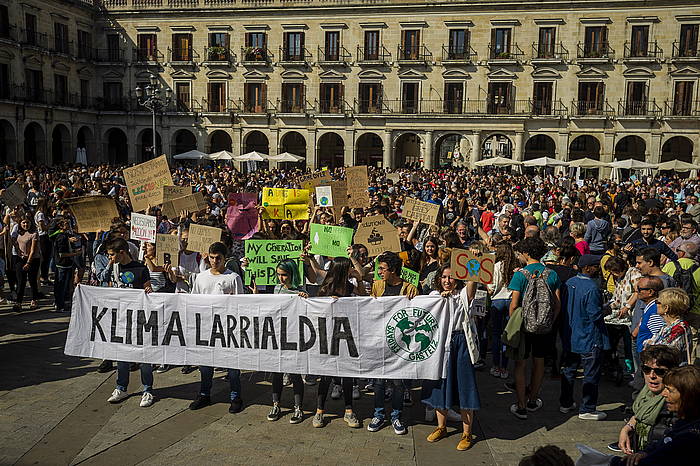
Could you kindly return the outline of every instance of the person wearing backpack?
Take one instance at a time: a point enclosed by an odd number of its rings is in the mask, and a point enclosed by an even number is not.
[[[563,366],[561,381],[560,412],[566,414],[577,408],[572,395],[579,366],[583,366],[584,375],[583,382],[582,399],[578,417],[583,420],[603,420],[607,417],[606,413],[597,410],[598,390],[604,352],[611,348],[604,320],[603,303],[601,290],[594,278],[600,271],[600,257],[595,255],[582,255],[578,262],[579,274],[566,282],[567,298],[566,308],[569,326],[571,330],[570,343],[570,350],[567,354]]]
[[[510,411],[519,419],[527,419],[528,412],[534,412],[541,408],[544,402],[538,397],[544,374],[544,358],[553,352],[554,340],[554,324],[560,311],[560,280],[554,271],[545,267],[539,260],[547,251],[544,242],[538,237],[533,238],[525,238],[514,246],[517,256],[524,267],[514,273],[508,288],[512,291],[511,302],[509,312],[511,316],[520,306],[522,310],[525,344],[525,353],[522,360],[516,360],[514,374],[517,403],[510,406]],[[527,360],[532,357],[532,371],[529,385],[526,384],[526,374]]]

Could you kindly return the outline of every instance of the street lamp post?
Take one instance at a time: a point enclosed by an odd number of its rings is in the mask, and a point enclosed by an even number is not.
[[[169,87],[165,87],[165,97],[160,96],[161,89],[156,76],[152,73],[149,78],[149,84],[143,89],[138,86],[135,89],[136,96],[139,104],[151,111],[152,115],[152,154],[155,158],[156,146],[156,113],[169,105],[172,99],[172,91]]]

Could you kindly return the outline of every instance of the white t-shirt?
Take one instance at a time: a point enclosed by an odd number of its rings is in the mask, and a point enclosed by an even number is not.
[[[196,275],[192,290],[192,294],[208,294],[212,295],[231,294],[244,294],[243,282],[238,274],[227,269],[222,273],[216,275],[212,273],[211,268]]]

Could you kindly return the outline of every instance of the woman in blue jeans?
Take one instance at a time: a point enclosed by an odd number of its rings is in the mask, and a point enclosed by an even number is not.
[[[508,378],[508,360],[505,354],[505,348],[501,341],[501,336],[508,319],[512,291],[507,288],[512,278],[517,263],[517,259],[511,245],[506,242],[496,244],[496,262],[494,268],[494,276],[492,284],[486,285],[491,298],[492,344],[492,366],[490,373],[493,377]]]

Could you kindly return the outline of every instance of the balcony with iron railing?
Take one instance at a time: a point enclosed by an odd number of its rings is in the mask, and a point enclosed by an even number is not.
[[[404,44],[397,47],[397,59],[398,63],[426,63],[433,60],[433,55],[426,45],[408,45]]]
[[[382,99],[355,99],[353,107],[355,113],[360,114],[377,114],[390,113],[388,107],[384,104]]]
[[[204,48],[204,52],[205,62],[210,63],[222,63],[229,64],[234,63],[236,59],[235,55],[229,47],[219,46],[209,46]]]
[[[17,27],[14,25],[5,25],[0,27],[0,40],[12,41],[13,42],[17,41],[18,37],[17,36]]]
[[[442,50],[441,59],[442,63],[447,64],[451,63],[455,64],[466,63],[472,63],[476,61],[477,57],[476,51],[469,45],[442,45]]]
[[[516,64],[521,63],[524,57],[524,52],[515,42],[506,46],[501,45],[497,46],[490,43],[488,44],[489,56],[489,64]]]
[[[158,48],[134,48],[133,51],[133,59],[134,63],[147,64],[161,63],[165,60],[163,54]]]
[[[280,113],[293,114],[304,114],[312,112],[314,110],[314,106],[306,99],[278,99],[276,108],[278,109]]]
[[[323,99],[321,100],[316,100],[314,107],[318,112],[320,114],[345,114],[351,111],[351,106],[343,99],[339,99],[329,100]]]
[[[563,62],[569,58],[569,51],[564,47],[562,43],[541,42],[532,44],[532,55],[531,62],[534,64],[546,64],[559,63]]]
[[[271,62],[273,57],[271,51],[266,47],[241,47],[241,59],[243,64],[248,65],[267,65]]]
[[[279,49],[280,63],[285,64],[308,64],[312,60],[312,56],[310,52],[306,48],[292,47],[280,47]]]
[[[96,51],[95,49],[84,44],[79,44],[77,47],[77,59],[80,60],[91,61],[95,59]]]
[[[624,47],[624,59],[628,62],[639,63],[659,61],[659,60],[663,59],[663,50],[658,45],[656,41],[650,42],[646,44],[635,44],[626,40]]]
[[[384,46],[370,47],[365,47],[357,46],[357,52],[356,57],[359,64],[365,65],[378,64],[383,65],[390,61],[391,61],[391,54]]]
[[[572,101],[570,111],[570,115],[575,116],[607,117],[615,117],[615,109],[611,106],[609,104],[607,100],[603,101],[593,101],[586,100],[582,101]]]
[[[96,63],[101,64],[125,64],[125,54],[123,48],[115,49],[103,48],[99,48],[95,50],[95,59]]]
[[[32,30],[22,29],[20,32],[20,43],[24,46],[37,47],[47,49],[48,47],[48,35],[44,33],[40,33]]]
[[[169,46],[168,50],[169,60],[170,64],[180,64],[191,65],[195,63],[200,57],[197,51],[190,47],[180,47],[170,48]]]
[[[655,101],[643,100],[638,101],[626,100],[619,100],[618,105],[617,116],[634,117],[650,117],[657,118],[662,115],[662,109],[657,105]]]
[[[697,43],[682,44],[678,41],[674,41],[673,46],[672,59],[678,61],[700,61],[700,48]]]
[[[129,98],[125,96],[121,96],[119,97],[98,97],[96,100],[96,108],[100,111],[106,111],[123,112],[128,111],[131,107]]]
[[[11,91],[13,99],[19,101],[30,103],[43,104],[49,104],[52,100],[52,93],[42,88],[29,86],[23,84],[21,85],[14,85]]]
[[[516,100],[504,100],[494,97],[490,99],[388,99],[370,101],[364,100],[356,100],[354,108],[356,113],[363,114],[425,115],[463,115],[472,117],[477,116],[499,116],[510,115],[519,117],[528,116],[562,117],[567,115],[567,107],[560,101],[534,101],[530,99]]]
[[[72,41],[65,40],[55,37],[51,37],[49,41],[50,45],[50,50],[53,54],[68,55],[72,54],[73,45]]]
[[[318,62],[325,65],[334,64],[346,65],[352,60],[351,53],[344,47],[322,47],[318,46],[317,49]]]
[[[218,99],[202,99],[202,111],[208,113],[228,113],[229,109],[227,103]]]
[[[615,56],[615,51],[607,42],[587,43],[583,43],[579,42],[577,45],[577,61],[580,63],[606,63],[611,61]]]
[[[674,101],[666,101],[664,104],[664,116],[671,117],[691,117],[695,118],[700,117],[700,101],[686,100],[678,100]]]
[[[238,108],[241,113],[250,114],[265,114],[269,112],[274,113],[277,109],[276,105],[269,101],[264,99],[256,100],[238,100]]]

